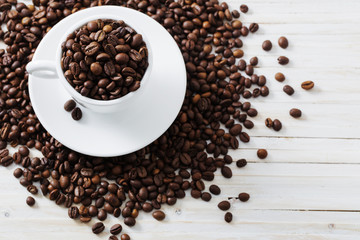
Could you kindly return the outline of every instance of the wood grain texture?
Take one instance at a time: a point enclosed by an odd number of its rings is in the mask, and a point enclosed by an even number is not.
[[[360,1],[354,0],[286,0],[228,0],[231,9],[238,9],[240,4],[246,3],[251,10],[246,14],[241,14],[240,20],[247,25],[253,22],[261,24],[259,31],[244,39],[244,59],[259,56],[259,66],[255,70],[256,74],[266,75],[271,92],[268,97],[251,100],[254,107],[258,109],[259,115],[252,119],[256,125],[249,133],[252,138],[248,144],[240,144],[239,149],[229,151],[234,159],[245,158],[250,162],[243,170],[232,166],[234,178],[225,180],[217,171],[215,181],[222,189],[222,197],[217,196],[207,203],[187,197],[171,207],[164,207],[167,216],[164,222],[160,223],[152,219],[151,215],[143,213],[137,218],[138,224],[133,228],[124,227],[124,232],[130,233],[133,240],[166,239],[263,240],[354,240],[360,237],[360,162],[359,158],[360,146],[360,28]],[[67,210],[39,195],[35,206],[31,208],[24,203],[28,193],[11,174],[15,166],[0,169],[0,239],[108,239],[110,226],[120,221],[113,218],[107,219],[105,232],[96,237],[91,232],[91,224],[84,224],[67,218]],[[229,225],[223,221],[224,213],[216,208],[217,203],[228,197],[235,197],[240,192],[248,192],[252,195],[248,203],[242,203],[232,198],[232,210],[235,220]],[[283,129],[278,133],[263,126],[265,117],[278,118],[283,122]],[[277,47],[277,38],[283,35],[289,39],[289,48],[285,50]],[[301,119],[292,119],[288,112],[294,106],[304,111]],[[316,85],[314,89],[307,92],[301,89],[300,84],[306,80],[313,80]],[[265,160],[260,160],[255,156],[258,148],[267,148],[270,156]],[[281,91],[284,84],[291,84],[296,92],[291,98]],[[276,60],[279,55],[289,56],[291,63],[286,66],[279,66]],[[261,44],[266,39],[273,41],[273,49],[269,52],[262,51]],[[285,83],[280,83],[274,80],[275,73],[280,71],[286,75]],[[33,151],[32,156],[39,155],[38,151]],[[207,187],[212,183],[206,182]]]

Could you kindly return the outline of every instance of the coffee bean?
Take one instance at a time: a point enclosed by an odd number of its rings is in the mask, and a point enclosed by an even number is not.
[[[288,46],[288,41],[286,37],[283,36],[278,39],[278,43],[280,47],[286,49]]]
[[[232,176],[232,171],[229,167],[225,166],[221,169],[221,171],[222,175],[226,178],[231,178]]]
[[[289,59],[288,58],[284,56],[280,56],[279,58],[278,56],[278,63],[281,65],[285,65],[289,63]]]
[[[104,221],[107,217],[107,213],[104,209],[100,209],[97,215],[97,216],[100,221]]]
[[[246,132],[242,132],[239,136],[239,137],[242,142],[246,142],[245,143],[250,141],[250,137]]]
[[[249,200],[250,196],[248,193],[243,193],[245,192],[241,193],[238,195],[239,200],[243,202],[247,202]]]
[[[257,57],[253,57],[250,59],[250,63],[252,66],[256,66],[258,63],[258,58]]]
[[[33,185],[29,185],[27,188],[28,191],[32,194],[37,194],[38,192],[38,191],[37,187]]]
[[[278,72],[278,73],[275,74],[275,79],[280,82],[283,82],[285,79],[285,77],[283,73]]]
[[[122,234],[121,236],[121,240],[130,240],[130,236],[127,234]]]
[[[221,210],[226,211],[230,208],[230,202],[225,200],[223,201],[222,201],[218,204],[218,208]]]
[[[257,30],[258,32],[259,26],[257,23],[251,23],[249,27],[249,29],[251,33],[255,33]]]
[[[120,224],[117,224],[113,225],[110,229],[110,233],[114,235],[118,235],[122,230],[122,226]]]
[[[229,133],[234,136],[239,135],[241,133],[242,127],[240,124],[235,124],[234,126],[230,128]]]
[[[301,110],[296,108],[292,108],[289,112],[289,113],[292,117],[297,118],[301,117],[302,113]]]
[[[265,40],[262,45],[263,50],[268,51],[270,51],[272,48],[272,44],[270,40]]]
[[[72,118],[76,121],[80,120],[82,117],[82,112],[80,108],[76,107],[71,113]]]
[[[158,211],[154,211],[152,215],[156,220],[161,221],[165,219],[165,213],[160,210],[156,210]]]
[[[314,82],[310,81],[306,81],[302,83],[301,86],[303,89],[308,90],[312,89],[314,86]]]
[[[201,194],[201,198],[202,200],[207,202],[211,200],[212,197],[210,193],[206,192],[204,192]]]
[[[290,85],[286,85],[283,87],[283,91],[290,96],[294,94],[295,91],[294,90]]]
[[[105,228],[104,224],[102,222],[99,222],[95,223],[92,227],[92,231],[94,234],[98,234],[102,232],[103,232],[103,231]]]
[[[257,156],[261,159],[265,159],[266,158],[268,154],[266,150],[264,149],[258,149],[257,152]]]
[[[16,168],[13,173],[13,174],[16,178],[20,178],[22,176],[23,172],[21,168]]]
[[[35,199],[33,197],[29,196],[28,196],[26,200],[27,205],[29,206],[33,206],[35,203]]]
[[[249,10],[247,5],[243,4],[240,6],[240,11],[244,13],[247,13],[248,11]]]
[[[211,185],[209,188],[209,190],[212,194],[217,195],[219,195],[221,193],[221,189],[216,185]]]
[[[136,223],[136,222],[135,218],[131,217],[126,217],[124,220],[124,222],[126,225],[131,227],[135,225]]]
[[[240,159],[236,161],[236,164],[238,168],[241,168],[246,166],[247,164],[247,160],[245,159]]]
[[[14,160],[13,159],[11,156],[6,156],[0,159],[2,160],[0,161],[1,165],[6,167],[12,164]]]
[[[282,127],[282,123],[277,119],[274,119],[273,124],[273,129],[276,131],[280,131]]]
[[[231,212],[227,212],[224,216],[224,220],[228,223],[230,223],[232,221],[233,217],[233,216]]]
[[[69,112],[73,110],[76,106],[76,102],[74,100],[70,99],[71,100],[66,101],[64,105],[64,107],[65,111]]]
[[[68,216],[73,219],[76,219],[79,215],[79,211],[78,207],[74,206],[73,206],[69,208],[68,211]]]
[[[119,239],[115,236],[110,236],[108,240],[117,240]]]
[[[265,123],[266,127],[271,128],[273,127],[273,122],[271,118],[266,118]]]

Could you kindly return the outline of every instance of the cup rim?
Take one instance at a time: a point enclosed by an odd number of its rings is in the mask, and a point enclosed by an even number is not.
[[[61,83],[64,87],[74,99],[79,101],[79,102],[91,105],[104,106],[108,106],[117,104],[125,102],[144,91],[145,86],[146,86],[149,80],[152,66],[153,55],[152,52],[151,47],[147,38],[143,33],[142,29],[137,24],[129,23],[118,15],[102,13],[85,18],[73,25],[69,30],[65,32],[61,39],[56,53],[55,60],[56,71]],[[65,42],[69,34],[73,32],[90,21],[96,20],[98,19],[103,19],[124,20],[125,24],[134,29],[137,33],[141,34],[148,50],[148,66],[141,80],[140,87],[136,91],[130,92],[123,96],[115,99],[107,100],[99,100],[88,97],[82,95],[78,92],[69,84],[64,75],[64,73],[61,67],[62,48],[61,46],[63,42]],[[136,14],[141,12],[135,11],[131,11]],[[123,8],[127,10],[131,10],[133,9]],[[102,8],[100,6],[95,8]]]

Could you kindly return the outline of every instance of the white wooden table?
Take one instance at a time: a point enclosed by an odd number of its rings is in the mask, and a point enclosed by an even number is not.
[[[245,59],[258,55],[260,69],[256,69],[256,74],[263,74],[268,77],[268,85],[271,91],[269,97],[251,100],[260,113],[254,120],[256,127],[250,131],[251,143],[241,145],[241,149],[231,152],[234,158],[245,158],[250,162],[246,168],[238,169],[233,165],[234,178],[227,180],[218,174],[215,183],[221,186],[223,194],[219,197],[215,197],[208,203],[188,197],[172,207],[164,207],[167,217],[162,223],[153,220],[150,214],[141,213],[137,219],[138,223],[133,229],[125,226],[123,231],[129,233],[134,240],[153,239],[192,239],[196,240],[209,239],[234,239],[309,240],[360,239],[360,85],[360,0],[243,0],[229,0],[230,6],[237,9],[242,2],[248,4],[250,10],[247,15],[242,14],[241,20],[246,24],[257,21],[261,26],[256,34],[244,39]],[[38,194],[36,206],[30,209],[24,202],[29,194],[11,174],[15,166],[7,168],[0,167],[0,239],[107,239],[110,226],[119,221],[112,217],[104,221],[107,227],[104,233],[97,236],[91,233],[91,224],[84,224],[67,218],[67,209],[59,206]],[[229,196],[234,196],[243,191],[251,193],[251,199],[246,203],[235,202],[231,207],[235,218],[231,224],[225,223],[223,219],[224,212],[217,209],[216,204]],[[278,133],[263,126],[265,117],[278,118],[283,122],[283,129]],[[313,90],[306,92],[300,88],[300,82],[311,79],[317,84]],[[287,111],[295,106],[303,111],[303,117],[297,120],[290,117]],[[289,39],[289,48],[284,50],[277,47],[277,40],[282,34]],[[260,160],[255,156],[258,148],[267,148],[270,156],[265,160]],[[269,38],[274,46],[272,52],[264,52],[261,48],[261,43]],[[276,61],[278,55],[287,55],[291,61],[287,66],[279,66]],[[291,84],[295,89],[295,94],[290,97],[282,92],[283,84]],[[288,79],[283,83],[279,83],[272,78],[277,71],[282,71]]]

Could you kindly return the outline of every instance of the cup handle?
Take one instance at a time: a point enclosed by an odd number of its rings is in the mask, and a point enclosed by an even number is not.
[[[37,61],[32,61],[27,64],[26,69],[29,74],[40,78],[58,78],[56,69],[55,64],[53,61],[45,60],[35,60]]]

